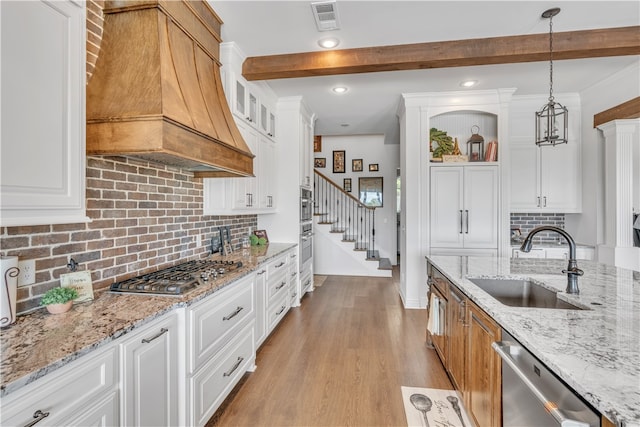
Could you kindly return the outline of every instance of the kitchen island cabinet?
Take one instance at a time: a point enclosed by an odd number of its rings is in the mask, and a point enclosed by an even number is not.
[[[426,270],[430,273],[429,282],[433,286],[430,290],[447,302],[447,313],[443,336],[431,335],[431,339],[454,386],[461,393],[468,414],[478,426],[486,426],[500,425],[501,397],[500,357],[492,350],[491,344],[500,338],[501,333],[497,324],[478,307],[466,297],[462,291],[445,277],[436,267],[429,263]],[[443,344],[447,345],[447,351],[437,348]],[[447,297],[441,296],[446,288]]]
[[[585,273],[579,280],[580,295],[565,294],[567,279],[561,272],[566,266],[566,260],[497,257],[445,256],[431,255],[426,258],[437,269],[496,325],[510,334],[576,393],[600,413],[606,425],[640,425],[640,372],[637,361],[640,344],[640,278],[636,272],[590,261],[579,261],[579,266]],[[557,292],[558,298],[583,309],[575,310],[512,307],[502,304],[468,279],[473,278],[530,278]],[[480,340],[488,342],[497,331],[477,329]],[[480,388],[488,393],[494,386],[487,384]],[[473,415],[479,423],[493,424]],[[467,378],[467,388],[471,387],[475,380]],[[486,373],[491,371],[490,365],[484,363]],[[487,325],[480,315],[477,323]]]
[[[501,426],[501,359],[491,348],[492,343],[501,340],[501,331],[497,324],[485,313],[473,303],[469,301],[466,305],[468,306],[467,316],[468,320],[468,345],[466,369],[467,375],[466,389],[465,390],[468,413],[477,426]]]

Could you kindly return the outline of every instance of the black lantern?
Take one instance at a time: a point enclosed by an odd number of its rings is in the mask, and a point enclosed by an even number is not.
[[[539,146],[563,144],[568,142],[567,134],[568,130],[568,112],[566,107],[554,101],[553,92],[553,43],[552,18],[560,12],[560,8],[554,8],[545,11],[542,15],[543,18],[549,18],[549,25],[550,31],[549,35],[550,57],[550,83],[548,103],[543,106],[540,111],[536,112],[536,144]]]
[[[483,161],[484,151],[484,139],[479,133],[479,127],[475,124],[471,129],[472,133],[471,137],[467,140],[467,153],[469,161],[475,162],[479,161]],[[477,130],[474,132],[474,128]]]

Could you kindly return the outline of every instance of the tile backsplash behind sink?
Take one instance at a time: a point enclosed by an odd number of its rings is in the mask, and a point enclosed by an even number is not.
[[[533,229],[542,225],[550,225],[564,229],[565,221],[565,213],[511,213],[510,219],[511,229],[518,227],[520,229],[522,240]],[[535,242],[556,243],[562,238],[556,233],[552,232],[540,232],[535,237]]]

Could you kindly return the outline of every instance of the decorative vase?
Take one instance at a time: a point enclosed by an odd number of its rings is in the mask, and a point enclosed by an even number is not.
[[[54,314],[61,314],[66,312],[70,310],[73,304],[73,300],[67,301],[69,302],[58,304],[50,304],[46,306],[47,309],[49,313]]]

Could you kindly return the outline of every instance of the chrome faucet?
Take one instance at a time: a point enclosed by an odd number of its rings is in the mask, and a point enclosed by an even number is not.
[[[577,267],[576,252],[576,247],[575,242],[571,236],[563,229],[553,226],[541,226],[532,230],[526,237],[521,246],[520,250],[527,253],[531,250],[533,243],[533,238],[536,233],[543,231],[553,231],[559,234],[565,238],[569,245],[569,257],[568,266],[566,270],[561,271],[568,276],[568,280],[566,292],[570,294],[579,294],[578,277],[583,275],[585,273]]]

